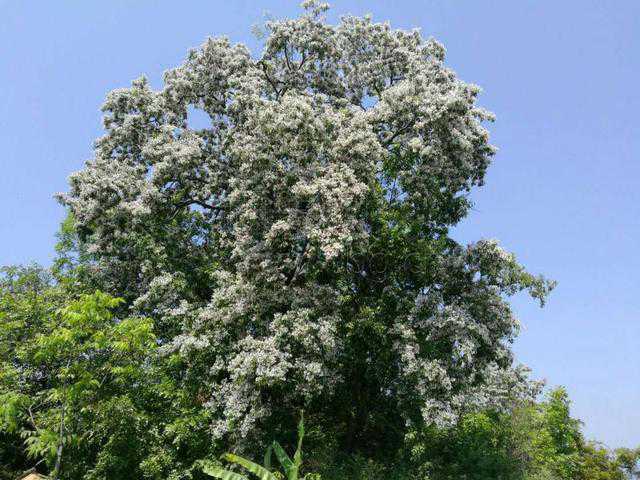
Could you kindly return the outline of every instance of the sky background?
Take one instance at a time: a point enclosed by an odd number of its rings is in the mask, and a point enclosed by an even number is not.
[[[420,27],[425,36],[433,36],[447,46],[448,64],[465,80],[484,87],[480,103],[498,116],[490,128],[493,143],[500,149],[483,188],[474,193],[475,209],[454,234],[463,241],[495,237],[533,272],[540,272],[560,282],[544,310],[522,296],[513,300],[524,330],[514,346],[519,360],[531,367],[535,376],[567,388],[574,403],[572,412],[584,421],[587,435],[612,447],[640,445],[640,165],[640,3],[636,0],[514,0],[491,1],[469,0],[334,0],[329,18],[335,21],[338,15],[371,13],[376,21],[389,20],[395,28]],[[145,73],[155,88],[161,86],[162,72],[181,63],[189,49],[200,45],[207,36],[224,35],[255,48],[251,25],[263,22],[265,11],[276,18],[298,14],[297,1],[268,0],[148,1],[0,1],[0,265],[35,261],[48,264],[53,256],[54,234],[64,213],[51,196],[66,189],[67,176],[91,156],[92,141],[101,134],[100,106],[108,90],[128,86],[130,81]]]

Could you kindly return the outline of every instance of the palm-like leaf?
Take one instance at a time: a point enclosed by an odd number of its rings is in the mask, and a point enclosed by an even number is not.
[[[240,456],[230,453],[222,455],[224,459],[230,462],[238,464],[257,477],[261,480],[276,480],[276,478],[268,469]]]
[[[271,470],[271,466],[272,464],[271,460],[272,454],[273,449],[271,445],[267,448],[267,450],[264,457],[264,467],[269,470]]]
[[[226,470],[216,465],[207,462],[202,464],[202,469],[204,473],[215,478],[223,480],[248,480],[247,477],[237,473]]]
[[[289,480],[296,480],[297,475],[293,476],[293,469],[298,470],[297,469],[293,462],[278,442],[274,441],[272,444],[273,450],[277,457],[284,470],[286,475]]]
[[[298,427],[298,439],[297,448],[292,461],[280,444],[275,440],[267,450],[264,459],[264,467],[240,456],[231,453],[227,453],[222,456],[227,461],[241,466],[261,480],[277,480],[271,471],[271,456],[273,451],[282,466],[288,480],[298,480],[299,472],[302,462],[302,443],[304,435],[304,423],[302,414]],[[206,461],[201,463],[202,469],[205,474],[224,480],[248,480],[248,478],[240,474],[226,470],[212,463]]]

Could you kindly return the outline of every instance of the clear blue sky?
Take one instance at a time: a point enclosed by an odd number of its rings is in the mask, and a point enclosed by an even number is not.
[[[587,434],[613,446],[640,444],[640,121],[640,2],[636,0],[504,0],[500,1],[456,0],[334,1],[331,18],[344,13],[372,13],[376,20],[390,20],[395,27],[420,27],[425,35],[437,37],[448,49],[448,62],[463,79],[483,86],[482,105],[496,113],[497,121],[491,128],[493,141],[500,149],[483,189],[474,195],[477,208],[455,234],[464,241],[485,237],[498,238],[534,272],[543,272],[560,283],[543,311],[521,297],[513,302],[525,328],[515,346],[519,359],[533,368],[535,376],[567,387],[574,402],[574,413],[585,421]],[[232,40],[255,45],[250,26],[261,21],[265,10],[277,18],[297,13],[297,1],[268,0],[146,1],[0,1],[0,264],[34,261],[49,263],[53,250],[53,235],[63,214],[52,198],[54,192],[66,190],[66,178],[91,155],[91,142],[101,133],[99,108],[107,91],[124,86],[144,72],[157,87],[163,71],[180,63],[189,48],[197,46],[209,35],[227,34]]]

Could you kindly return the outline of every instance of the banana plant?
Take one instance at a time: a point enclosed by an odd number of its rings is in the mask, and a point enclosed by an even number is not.
[[[275,454],[285,474],[286,480],[299,480],[299,472],[302,462],[302,443],[304,435],[304,422],[302,414],[298,427],[298,437],[297,448],[292,460],[278,442],[274,441],[268,448],[264,458],[264,467],[247,459],[231,453],[224,454],[221,458],[231,463],[241,466],[260,480],[279,480],[271,470],[271,462],[272,452]],[[227,470],[210,462],[201,462],[203,472],[209,476],[223,480],[249,480],[247,477],[241,474]]]

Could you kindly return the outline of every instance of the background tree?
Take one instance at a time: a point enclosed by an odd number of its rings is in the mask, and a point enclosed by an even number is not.
[[[51,275],[44,269],[34,266],[27,267],[4,267],[0,273],[0,438],[0,478],[11,480],[20,472],[31,466],[20,435],[25,423],[26,418],[23,414],[24,400],[40,387],[45,380],[30,369],[28,363],[17,354],[25,343],[29,343],[41,329],[45,319],[62,305],[61,294],[53,289],[51,283]]]
[[[588,480],[593,479],[620,480],[628,478],[619,456],[599,445],[586,440],[581,430],[581,422],[570,416],[570,404],[565,389],[559,388],[550,391],[542,402],[515,405],[508,413],[491,411],[467,413],[453,429],[428,428],[409,433],[404,465],[410,465],[413,473],[435,480],[450,480],[462,478],[478,480],[500,479],[519,480],[540,480],[544,479],[563,480]]]
[[[20,338],[20,342],[12,345],[11,357],[3,357],[4,380],[0,394],[0,412],[4,420],[2,429],[9,433],[19,433],[26,445],[26,453],[30,458],[46,460],[54,478],[60,478],[64,460],[75,455],[91,458],[91,443],[100,443],[99,437],[106,420],[109,424],[137,430],[128,435],[129,442],[143,436],[139,418],[128,414],[133,406],[131,400],[141,394],[136,387],[140,385],[143,361],[153,347],[153,338],[150,321],[132,318],[113,323],[110,310],[120,302],[102,293],[84,296],[58,311],[39,311],[31,304],[23,317],[17,316],[15,306],[4,304],[3,329],[4,338]],[[119,462],[124,465],[129,463],[126,456],[137,449],[121,445]],[[106,442],[115,443],[119,432],[109,432]],[[86,463],[71,461],[68,468]],[[100,468],[101,458],[96,458],[96,468]],[[46,295],[41,295],[40,302],[46,301]]]

